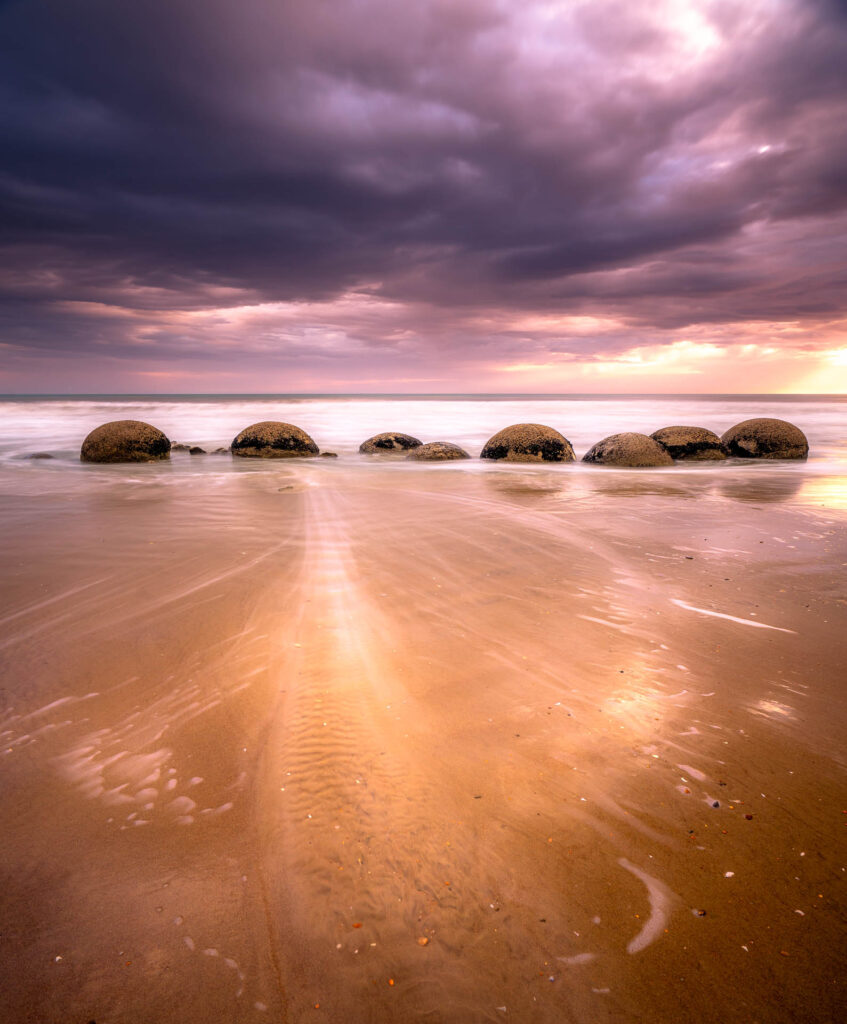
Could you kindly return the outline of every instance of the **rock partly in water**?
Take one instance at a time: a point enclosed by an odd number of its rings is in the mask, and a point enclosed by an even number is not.
[[[24,457],[30,460],[49,460],[54,458],[53,455],[47,452],[35,452]]]
[[[337,458],[338,456],[336,452],[328,451],[320,451],[320,456],[324,458]]]
[[[183,443],[173,443],[171,446],[171,452],[190,452],[191,446],[187,444]]]
[[[689,426],[669,426],[656,431],[649,436],[661,445],[674,460],[704,461],[726,460],[727,450],[720,438],[713,432],[705,428]]]
[[[421,445],[411,450],[406,457],[408,459],[424,461],[441,461],[463,459],[469,459],[470,455],[458,445],[448,442],[436,441]]]
[[[362,443],[359,448],[360,453],[377,454],[395,452],[404,452],[421,446],[422,442],[418,439],[407,434],[396,432],[387,432],[373,436]]]
[[[673,460],[666,450],[656,441],[646,435],[630,431],[611,435],[596,443],[583,457],[582,462],[622,467],[638,468],[672,466]]]
[[[224,447],[217,447],[211,454],[222,454],[226,455],[231,454],[231,449]]]
[[[188,452],[192,455],[202,454],[206,454],[206,450],[199,446],[191,446]]]
[[[169,458],[171,443],[162,431],[143,421],[122,420],[104,423],[89,433],[82,444],[80,456],[82,461],[101,463],[150,462]]]
[[[299,427],[279,421],[262,421],[246,428],[240,432],[232,442],[231,450],[233,455],[241,457],[274,458],[309,457],[319,455],[318,447],[311,437]]]
[[[500,460],[512,462],[536,462],[541,461],[564,462],[573,462],[575,457],[571,444],[562,434],[550,427],[532,423],[522,423],[506,427],[491,437],[486,443],[480,455],[482,459]]]
[[[807,459],[809,447],[806,436],[798,427],[786,421],[769,418],[754,418],[739,423],[727,430],[722,436],[722,442],[726,445],[729,455],[742,458],[771,459]]]

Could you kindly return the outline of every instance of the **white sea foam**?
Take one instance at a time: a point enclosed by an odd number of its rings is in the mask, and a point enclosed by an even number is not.
[[[651,909],[650,916],[639,932],[627,945],[627,951],[632,954],[639,952],[656,940],[662,933],[666,925],[674,895],[661,881],[648,874],[624,858],[619,858],[618,863],[642,881],[647,889]]]
[[[756,628],[763,628],[792,634],[796,634],[796,631],[748,619],[737,617],[732,615],[690,605],[678,599],[671,599],[671,603],[684,609],[707,616],[719,618],[731,621]]]

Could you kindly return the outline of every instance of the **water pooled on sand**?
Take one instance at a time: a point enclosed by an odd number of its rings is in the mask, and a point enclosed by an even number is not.
[[[561,420],[578,402],[531,411],[526,402],[312,405],[167,403],[152,408],[126,401],[120,413],[161,423],[175,439],[211,444],[264,417],[299,422],[341,457],[281,467],[173,457],[170,466],[81,468],[72,451],[80,413],[69,402],[28,436],[0,444],[3,579],[0,801],[6,875],[0,937],[0,979],[10,1019],[236,1021],[325,1019],[355,1022],[513,1020],[530,1022],[757,1019],[838,1020],[841,863],[832,837],[842,823],[845,629],[847,522],[837,504],[816,508],[824,476],[815,462],[796,468],[798,488],[774,501],[780,467],[746,469],[744,498],[724,491],[739,467],[679,470],[619,474],[580,467],[414,466],[359,459],[352,446],[384,426],[431,437],[423,419],[470,451],[506,422]],[[655,410],[622,401],[576,419],[575,446],[621,428],[646,427]],[[11,458],[25,443],[49,450],[48,431],[60,457],[40,466]],[[744,418],[734,403],[714,403],[716,427]],[[832,426],[820,409],[811,413],[810,437]],[[100,403],[85,414],[118,419]]]

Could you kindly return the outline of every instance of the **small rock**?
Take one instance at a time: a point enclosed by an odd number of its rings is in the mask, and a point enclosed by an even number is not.
[[[319,456],[326,458],[336,458],[338,457],[337,453],[329,451],[322,451]]]
[[[418,945],[425,946],[429,944],[429,938],[424,936],[420,936],[417,940]]]
[[[26,456],[27,459],[34,460],[49,460],[55,458],[52,454],[45,452],[36,452]]]
[[[192,455],[202,454],[206,454],[206,451],[202,447],[198,446],[191,446],[188,452]]]

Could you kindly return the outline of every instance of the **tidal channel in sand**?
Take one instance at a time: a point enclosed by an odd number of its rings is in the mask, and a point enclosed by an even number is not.
[[[4,1020],[123,1024],[285,1021],[760,1022],[844,1020],[845,710],[847,514],[843,479],[791,477],[778,470],[569,474],[560,468],[346,467],[338,460],[174,477],[168,467],[90,469],[84,487],[43,486],[3,496],[0,731],[3,896],[0,963]]]

